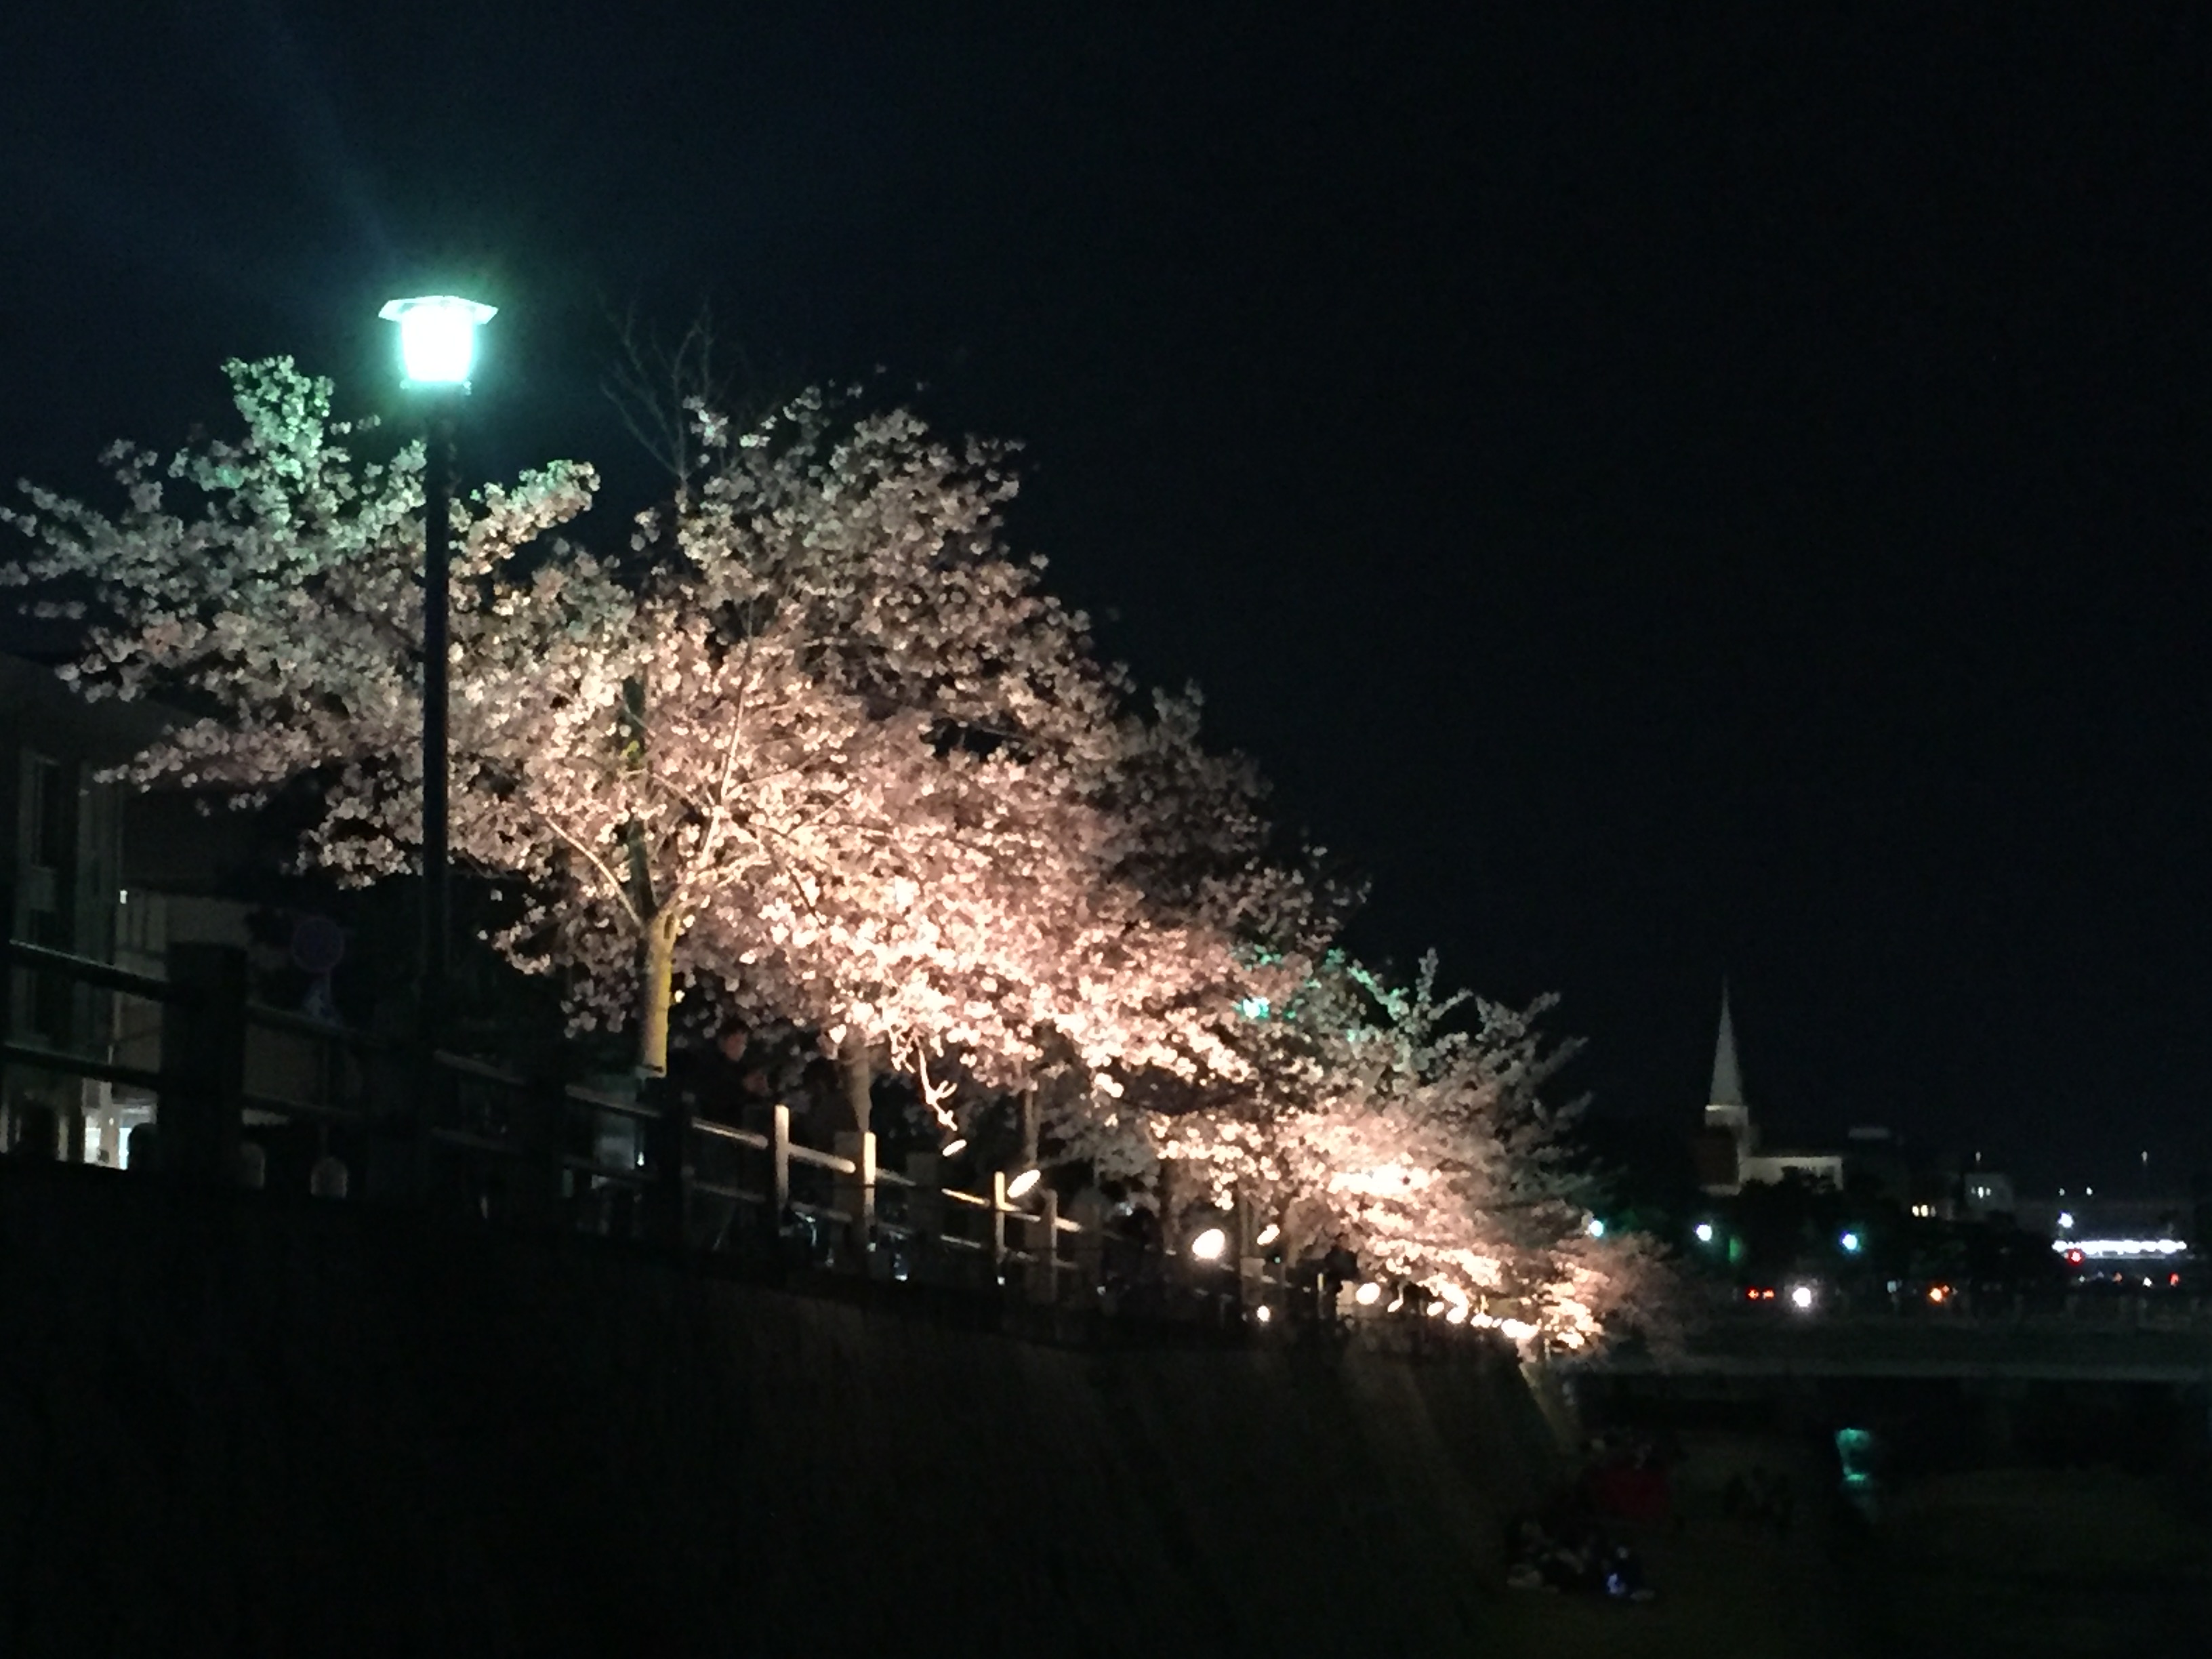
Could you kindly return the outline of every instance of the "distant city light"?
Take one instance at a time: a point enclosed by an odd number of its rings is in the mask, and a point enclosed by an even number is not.
[[[1711,1243],[1715,1236],[1715,1229],[1711,1222],[1700,1222],[1695,1226],[1694,1234],[1698,1242],[1702,1243]]]
[[[1842,1249],[1847,1254],[1856,1254],[1861,1250],[1863,1244],[1861,1235],[1854,1231],[1847,1231],[1840,1235],[1839,1243]]]
[[[1790,1290],[1790,1299],[1793,1306],[1801,1311],[1809,1310],[1814,1304],[1815,1294],[1812,1286],[1800,1284]]]
[[[2052,1250],[2065,1255],[2077,1251],[2089,1258],[2119,1259],[2176,1255],[2186,1252],[2189,1247],[2186,1241],[2171,1238],[2082,1238],[2052,1242]]]
[[[1201,1261],[1211,1261],[1219,1260],[1227,1247],[1227,1237],[1224,1230],[1218,1227],[1210,1227],[1201,1231],[1192,1239],[1189,1247],[1190,1255]]]
[[[1947,1285],[1939,1284],[1930,1286],[1927,1293],[1928,1300],[1932,1304],[1941,1304],[1948,1299],[1950,1292]]]
[[[1355,1293],[1355,1300],[1360,1306],[1372,1306],[1380,1300],[1382,1293],[1381,1286],[1376,1282],[1368,1281],[1360,1284]]]
[[[1273,1316],[1273,1310],[1271,1307],[1264,1304],[1255,1308],[1255,1316],[1257,1323],[1265,1324],[1271,1322]]]
[[[1601,1219],[1593,1216],[1586,1223],[1586,1231],[1589,1236],[1594,1239],[1602,1239],[1606,1233],[1606,1224]]]
[[[2062,1211],[2057,1218],[2057,1225],[2063,1230],[2069,1230],[2075,1225],[2075,1218],[2070,1212]]]

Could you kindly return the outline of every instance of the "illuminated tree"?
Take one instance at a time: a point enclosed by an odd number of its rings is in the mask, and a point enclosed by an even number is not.
[[[1091,659],[1083,620],[1040,592],[1037,562],[1007,555],[996,516],[1015,486],[996,446],[937,444],[905,413],[852,418],[817,392],[742,434],[709,410],[691,410],[696,455],[667,510],[641,518],[623,556],[599,556],[549,534],[590,504],[591,470],[562,464],[458,507],[452,723],[455,856],[482,871],[518,879],[525,907],[495,941],[521,966],[563,973],[580,1021],[638,1026],[641,1065],[661,1067],[675,981],[698,976],[817,1024],[840,1042],[862,1123],[869,1066],[886,1055],[916,1067],[951,1050],[974,1076],[1018,1082],[1049,1030],[1091,1065],[1191,1065],[1210,1040],[1192,988],[1225,960],[1217,936],[1155,904],[1119,872],[1129,837],[1109,808],[1138,790],[1119,678]],[[65,673],[91,696],[167,690],[209,710],[138,758],[135,777],[254,799],[301,775],[322,785],[305,854],[346,879],[369,880],[409,867],[419,842],[420,449],[383,466],[356,459],[330,413],[330,386],[282,361],[230,368],[246,435],[160,458],[126,447],[111,453],[128,506],[112,517],[35,488],[15,523],[30,548],[0,579],[70,589],[88,624],[87,651]]]
[[[1437,1299],[1451,1321],[1499,1325],[1513,1336],[1579,1347],[1600,1337],[1607,1321],[1649,1300],[1656,1283],[1653,1259],[1642,1240],[1604,1235],[1590,1208],[1596,1193],[1568,1137],[1578,1105],[1548,1106],[1543,1090],[1576,1045],[1546,1043],[1537,1028],[1549,1000],[1518,1012],[1462,994],[1438,995],[1434,957],[1425,958],[1411,987],[1397,987],[1336,953],[1282,1004],[1253,1010],[1247,1045],[1258,1087],[1232,1103],[1174,1119],[1162,1128],[1166,1155],[1192,1161],[1223,1198],[1236,1185],[1285,1218],[1291,1257],[1342,1235],[1379,1278],[1411,1285]]]

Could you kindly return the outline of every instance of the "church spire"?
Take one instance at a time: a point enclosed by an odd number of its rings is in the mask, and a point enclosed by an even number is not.
[[[1709,1101],[1709,1104],[1741,1107],[1745,1106],[1727,986],[1724,980]]]

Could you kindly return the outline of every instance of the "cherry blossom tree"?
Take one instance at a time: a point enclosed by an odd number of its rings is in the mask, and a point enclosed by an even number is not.
[[[1091,659],[1084,621],[1041,592],[1037,562],[1006,552],[997,514],[1015,487],[1002,447],[935,443],[909,414],[849,416],[836,398],[811,392],[746,432],[694,408],[699,465],[613,557],[552,535],[591,504],[592,471],[563,463],[459,506],[451,673],[455,856],[520,884],[523,912],[495,940],[521,966],[563,973],[580,1022],[637,1026],[641,1066],[660,1069],[677,979],[704,978],[814,1022],[841,1042],[863,1125],[868,1065],[880,1054],[925,1070],[950,1050],[975,1076],[1015,1083],[1051,1030],[1093,1065],[1193,1065],[1210,1040],[1192,987],[1222,972],[1224,947],[1117,872],[1128,838],[1111,811],[1129,738],[1120,677]],[[0,580],[71,593],[46,605],[86,606],[87,650],[64,673],[93,696],[167,691],[208,709],[137,759],[135,777],[256,799],[302,775],[323,786],[305,855],[348,879],[369,880],[410,867],[419,847],[420,449],[380,465],[355,457],[327,384],[280,361],[229,368],[246,434],[160,458],[129,447],[111,453],[127,505],[112,516],[36,488],[10,519],[29,545]]]
[[[1601,1337],[1608,1322],[1650,1304],[1659,1276],[1644,1241],[1602,1235],[1589,1207],[1596,1194],[1568,1135],[1578,1105],[1549,1106],[1543,1091],[1576,1045],[1546,1043],[1538,1028],[1549,1000],[1519,1012],[1463,994],[1439,995],[1435,957],[1425,958],[1411,986],[1394,986],[1342,954],[1334,954],[1285,1002],[1253,1013],[1249,1045],[1257,1088],[1233,1103],[1169,1119],[1160,1131],[1166,1156],[1191,1161],[1222,1201],[1235,1187],[1283,1218],[1291,1255],[1343,1236],[1381,1277],[1419,1287],[1455,1322],[1499,1325],[1511,1336],[1578,1348]]]
[[[1254,768],[1201,742],[1195,693],[1134,708],[1125,675],[1097,660],[1086,619],[1042,589],[1042,562],[1013,553],[1002,520],[1017,485],[1006,446],[938,440],[909,412],[856,413],[850,399],[815,391],[744,427],[697,400],[681,413],[672,495],[611,550],[572,539],[598,486],[589,466],[559,462],[456,502],[451,728],[454,855],[520,899],[493,942],[521,968],[561,975],[579,1024],[635,1029],[641,1070],[665,1067],[671,1004],[688,985],[821,1030],[841,1058],[855,1128],[867,1127],[870,1077],[886,1064],[911,1073],[949,1122],[954,1089],[1031,1091],[1041,1138],[1099,1176],[1146,1182],[1164,1155],[1247,1192],[1310,1233],[1346,1231],[1381,1271],[1436,1295],[1455,1316],[1574,1346],[1639,1307],[1657,1271],[1639,1244],[1592,1233],[1589,1190],[1544,1090],[1570,1049],[1540,1038],[1539,1015],[1437,993],[1433,962],[1395,988],[1334,948],[1352,896],[1317,875],[1322,853],[1279,848]],[[354,453],[362,428],[332,418],[331,386],[282,360],[228,366],[244,434],[196,442],[167,459],[130,445],[109,452],[124,502],[110,513],[29,485],[0,580],[82,623],[84,650],[61,672],[88,696],[162,695],[191,713],[128,768],[135,780],[256,800],[296,780],[317,786],[302,857],[353,882],[405,872],[420,856],[421,447],[379,461]]]

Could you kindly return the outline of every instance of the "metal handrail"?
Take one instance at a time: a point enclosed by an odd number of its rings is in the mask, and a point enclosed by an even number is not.
[[[165,979],[11,938],[0,939],[0,958],[27,969],[60,972],[82,983],[152,1000],[184,1003],[194,1000],[191,992]]]

